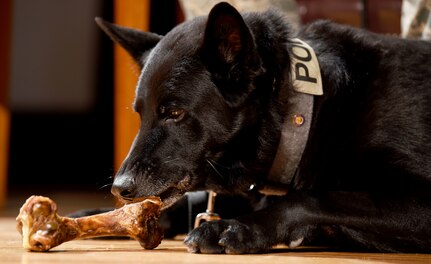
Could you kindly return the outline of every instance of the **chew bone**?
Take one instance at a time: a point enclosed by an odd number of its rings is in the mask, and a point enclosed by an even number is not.
[[[41,196],[31,196],[21,208],[17,219],[17,229],[22,234],[23,240],[23,247],[28,250],[35,251],[46,251],[67,241],[78,239],[106,236],[127,236],[138,240],[142,247],[146,249],[153,249],[159,245],[163,237],[163,231],[157,220],[159,216],[162,204],[159,198],[155,197],[151,197],[139,203],[128,204],[118,209],[106,213],[78,218],[70,218],[57,215],[57,204],[49,198]]]

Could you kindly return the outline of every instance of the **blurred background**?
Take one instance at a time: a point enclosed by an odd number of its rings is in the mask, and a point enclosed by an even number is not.
[[[207,13],[216,1],[170,0],[37,0],[1,0],[0,5],[0,55],[0,197],[0,206],[14,201],[14,197],[26,196],[35,193],[47,194],[68,192],[101,194],[106,204],[111,203],[109,190],[113,175],[126,154],[138,124],[132,112],[133,90],[137,72],[131,61],[121,62],[122,51],[114,51],[114,45],[97,27],[93,20],[96,16],[125,25],[164,34],[177,24],[196,15]],[[286,12],[293,24],[307,23],[316,19],[325,18],[382,33],[400,34],[401,0],[310,0],[284,1],[280,0],[242,1],[229,1],[243,10],[266,9],[270,4]],[[120,77],[118,67],[129,73],[130,77]],[[121,105],[116,101],[123,97]],[[137,123],[129,127],[128,123]]]

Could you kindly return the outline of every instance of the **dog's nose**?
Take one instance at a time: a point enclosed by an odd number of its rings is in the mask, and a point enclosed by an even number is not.
[[[126,199],[130,199],[135,198],[136,192],[136,187],[135,183],[134,178],[126,174],[120,174],[122,175],[117,175],[114,180],[113,184],[111,188],[111,193],[117,197],[120,197]]]

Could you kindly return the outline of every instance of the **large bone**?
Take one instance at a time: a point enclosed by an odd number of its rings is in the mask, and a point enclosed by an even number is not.
[[[28,250],[35,251],[46,251],[67,241],[76,239],[91,238],[105,236],[127,236],[138,240],[142,247],[146,249],[153,249],[159,245],[163,237],[163,231],[157,220],[160,215],[160,211],[162,204],[159,198],[152,197],[138,203],[128,204],[118,209],[106,213],[78,218],[70,218],[57,215],[57,207],[56,203],[47,197],[39,196],[31,196],[21,208],[17,219],[17,229],[22,234],[23,240],[23,247]]]

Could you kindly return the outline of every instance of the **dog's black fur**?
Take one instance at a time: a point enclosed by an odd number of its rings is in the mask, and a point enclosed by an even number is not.
[[[184,241],[191,252],[214,253],[249,253],[262,252],[279,243],[285,243],[293,247],[323,238],[332,242],[342,241],[339,246],[375,251],[430,252],[431,245],[431,44],[423,41],[403,40],[325,21],[314,22],[293,33],[283,16],[274,12],[240,14],[228,4],[222,3],[214,7],[208,17],[200,17],[176,27],[164,37],[117,26],[98,20],[101,27],[133,56],[142,68],[136,92],[135,111],[141,115],[141,127],[128,156],[117,174],[112,189],[114,194],[127,201],[151,195],[161,196],[166,206],[170,206],[188,191],[207,189],[257,200],[263,197],[255,189],[264,185],[278,147],[288,97],[292,90],[290,49],[294,37],[300,38],[314,48],[320,63],[324,95],[315,97],[313,117],[308,143],[287,195],[280,197],[264,197],[268,205],[253,213],[234,219],[209,222],[190,232]],[[250,190],[251,184],[258,187]]]

